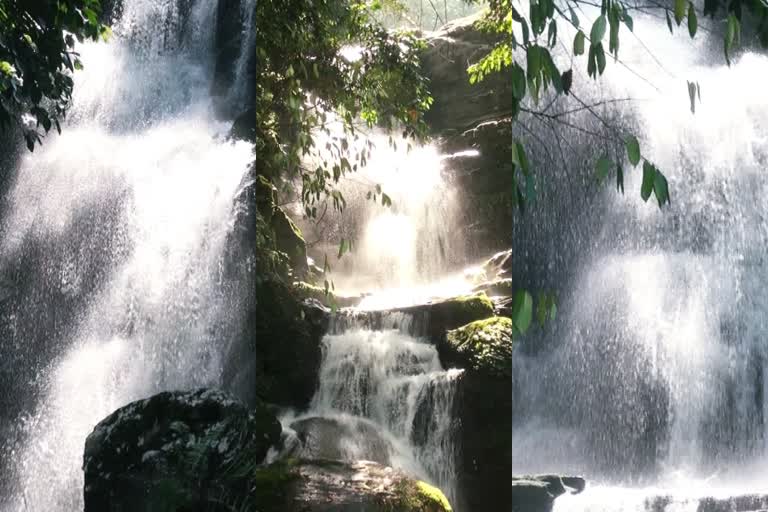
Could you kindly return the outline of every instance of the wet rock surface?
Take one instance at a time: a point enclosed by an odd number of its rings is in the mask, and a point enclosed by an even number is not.
[[[582,492],[586,486],[586,481],[581,477],[547,474],[543,475],[512,476],[512,512],[550,512],[557,497],[569,492],[574,494]]]
[[[221,500],[231,500],[245,492],[237,480],[229,476],[240,467],[259,463],[265,458],[270,447],[279,442],[281,427],[270,408],[262,404],[250,411],[224,393],[207,388],[189,392],[163,392],[146,399],[133,402],[117,410],[98,424],[86,440],[83,466],[85,475],[84,508],[86,512],[167,510],[220,510],[212,505]]]
[[[387,465],[391,463],[390,455],[394,449],[389,441],[384,438],[376,426],[365,420],[351,417],[344,421],[332,418],[314,417],[298,420],[289,426],[296,432],[300,445],[295,451],[296,456],[306,459],[350,460],[363,459]]]
[[[398,470],[369,461],[345,462],[322,460],[286,460],[255,471],[252,479],[255,495],[259,497],[258,510],[265,512],[333,512],[341,511],[388,512],[450,512],[452,508],[440,490],[426,483],[410,478]]]

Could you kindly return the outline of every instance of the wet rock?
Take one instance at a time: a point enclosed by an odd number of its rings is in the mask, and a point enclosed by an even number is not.
[[[258,302],[252,314],[252,330],[247,335],[249,341],[255,344],[256,380],[256,396],[275,404],[292,407],[302,410],[308,406],[317,386],[322,356],[321,339],[327,328],[329,312],[319,304],[308,301],[303,303],[290,286],[278,279],[269,279],[258,283],[256,295]]]
[[[236,140],[243,140],[255,143],[256,137],[256,119],[255,108],[250,108],[236,117],[230,133],[230,137]]]
[[[306,274],[307,270],[307,255],[305,242],[300,230],[296,225],[281,208],[275,207],[271,221],[271,225],[275,234],[275,242],[279,250],[287,254],[295,275],[302,276]]]
[[[351,417],[342,419],[318,417],[313,417],[300,420],[291,424],[290,428],[294,430],[300,442],[300,446],[295,455],[305,459],[361,460],[368,460],[387,465],[390,464],[390,455],[394,450],[390,442],[384,438],[378,428],[367,420]]]
[[[215,39],[215,66],[212,89],[212,94],[216,96],[225,95],[234,82],[235,64],[239,56],[242,40],[241,0],[218,0],[217,9]]]
[[[550,512],[557,497],[568,492],[575,494],[583,491],[586,485],[585,481],[582,477],[566,476],[550,474],[546,475],[524,476],[512,477],[512,512]]]
[[[513,250],[511,249],[510,249],[496,253],[483,264],[483,268],[485,275],[492,279],[502,279],[511,278],[513,259]]]
[[[459,456],[457,462],[457,478],[462,510],[500,510],[498,503],[511,504],[509,481],[512,475],[512,387],[511,378],[477,372],[466,371],[458,378],[455,402],[456,417],[458,422],[457,437]]]
[[[340,332],[353,326],[361,326],[369,329],[378,330],[390,328],[399,328],[412,335],[426,337],[432,342],[438,345],[444,338],[446,332],[476,320],[488,318],[494,316],[494,304],[484,292],[449,298],[417,305],[378,311],[344,311],[334,317],[336,331]],[[392,318],[399,314],[402,319],[407,319],[407,325],[392,325]]]
[[[508,317],[495,317],[476,321],[446,333],[446,345],[443,351],[443,359],[470,372],[476,372],[491,376],[511,379],[512,363],[512,322]]]
[[[347,462],[320,460],[289,460],[254,470],[250,480],[253,486],[253,495],[250,501],[244,504],[246,511],[257,505],[260,512],[330,512],[334,511],[399,512],[450,512],[452,508],[440,490],[428,484],[408,477],[398,470],[369,461]]]
[[[301,281],[292,283],[299,297],[306,299],[314,299],[324,306],[330,308],[341,308],[357,306],[362,300],[363,296],[347,296],[338,294],[330,291],[326,292],[324,288],[304,282]]]
[[[270,409],[261,403],[252,411],[218,391],[206,389],[187,392],[164,392],[122,407],[100,422],[86,439],[83,465],[85,477],[84,498],[86,512],[166,510],[219,510],[214,505],[224,498],[229,499],[244,492],[226,475],[240,466],[257,464],[265,458],[270,447],[280,440],[281,426]]]

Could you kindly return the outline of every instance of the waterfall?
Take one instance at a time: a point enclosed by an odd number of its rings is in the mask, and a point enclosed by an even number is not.
[[[613,107],[601,111],[623,121],[640,137],[643,154],[665,171],[673,194],[671,206],[660,211],[653,198],[647,203],[639,201],[640,170],[628,170],[625,197],[610,187],[595,199],[607,204],[587,227],[545,214],[531,223],[557,226],[574,244],[567,271],[552,270],[560,280],[562,303],[558,324],[531,336],[541,350],[519,345],[514,355],[513,470],[517,473],[557,471],[583,473],[593,484],[583,495],[558,499],[556,511],[613,511],[704,510],[705,499],[727,499],[739,495],[766,492],[763,476],[768,463],[765,415],[765,321],[764,252],[767,230],[764,196],[767,184],[764,169],[768,148],[765,124],[768,102],[754,78],[768,72],[768,58],[747,51],[728,68],[713,37],[705,35],[691,42],[684,33],[671,38],[664,24],[643,16],[635,33],[648,49],[627,37],[619,56],[638,74],[616,65],[605,72],[602,88],[591,90],[589,101],[610,97],[632,97],[638,101],[635,111]],[[685,80],[699,81],[703,93],[693,115],[685,91]],[[567,201],[567,191],[553,184],[548,193]],[[663,68],[647,55],[663,55]],[[516,228],[520,234],[532,227],[523,221]],[[636,75],[652,79],[653,88]]]
[[[378,444],[369,442],[380,437],[386,440],[385,454],[380,461],[404,470],[415,476],[432,482],[444,491],[451,502],[455,502],[456,492],[454,422],[453,411],[456,380],[461,370],[443,370],[434,346],[425,341],[404,333],[410,323],[404,314],[395,314],[395,321],[385,321],[383,330],[371,330],[354,327],[343,329],[341,334],[327,334],[323,340],[323,360],[319,377],[319,387],[308,412],[298,418],[329,418],[352,427],[347,438],[338,443],[345,447],[342,454],[350,460],[369,459],[380,450]],[[355,426],[364,420],[370,428],[362,431]],[[297,419],[289,415],[282,422],[288,426]],[[402,328],[385,328],[394,322]]]
[[[216,2],[190,2],[183,11],[177,2],[126,1],[110,42],[80,44],[85,70],[75,74],[75,95],[72,110],[60,136],[49,134],[42,147],[22,159],[7,197],[0,248],[0,271],[13,297],[3,303],[3,327],[25,358],[19,361],[16,378],[37,390],[36,406],[20,417],[0,455],[1,486],[10,489],[0,510],[74,511],[82,509],[82,455],[85,438],[97,422],[122,405],[162,390],[221,385],[222,357],[240,321],[242,292],[226,275],[224,261],[226,241],[233,225],[233,201],[253,156],[250,144],[228,142],[225,137],[230,125],[215,120],[209,95]]]
[[[327,256],[332,268],[331,276],[337,289],[351,294],[376,290],[376,301],[368,299],[362,307],[379,309],[423,302],[435,296],[449,296],[468,292],[470,288],[460,274],[460,269],[466,262],[465,234],[455,228],[463,221],[461,197],[446,169],[450,156],[441,154],[436,144],[416,144],[375,133],[369,138],[352,145],[352,154],[361,151],[369,143],[373,146],[365,166],[342,177],[338,187],[347,202],[343,212],[329,210],[318,223],[302,222],[302,228],[310,241],[319,240],[311,248],[311,252],[320,263]],[[336,258],[341,239],[352,241],[352,250],[341,258]],[[323,148],[328,137],[317,134],[316,146]],[[391,199],[391,206],[382,206],[381,192]],[[371,196],[379,186],[380,192],[376,201]],[[450,271],[459,273],[454,276],[445,278]],[[342,136],[334,132],[333,137]]]

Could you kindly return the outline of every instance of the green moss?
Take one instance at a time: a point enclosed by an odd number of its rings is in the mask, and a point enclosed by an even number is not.
[[[293,282],[293,287],[298,296],[302,299],[306,299],[310,298],[318,301],[325,306],[331,308],[356,306],[360,301],[360,297],[354,297],[338,295],[330,291],[326,294],[325,288],[301,281]]]
[[[491,318],[475,321],[454,330],[448,331],[446,338],[449,345],[466,363],[468,369],[502,377],[511,376],[512,338],[512,321],[505,317],[491,317]]]
[[[403,480],[396,486],[394,503],[390,503],[393,511],[404,512],[452,512],[452,508],[447,499],[441,490],[422,481],[407,480]]]
[[[494,308],[493,303],[484,292],[475,294],[457,297],[450,300],[454,303],[463,311],[474,313],[486,313],[493,314]]]
[[[256,501],[263,510],[279,510],[281,504],[285,501],[287,493],[288,487],[298,476],[294,470],[297,464],[297,460],[292,458],[287,458],[266,466],[260,466],[251,474],[250,481],[250,498]]]
[[[447,499],[441,490],[422,481],[418,481],[416,485],[417,487],[419,498],[422,503],[425,510],[437,510],[447,512],[452,512],[452,508]]]

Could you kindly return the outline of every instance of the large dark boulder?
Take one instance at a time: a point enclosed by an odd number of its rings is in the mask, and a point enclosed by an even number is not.
[[[368,461],[348,462],[321,460],[296,460],[288,459],[263,468],[257,468],[250,477],[253,487],[253,499],[245,504],[243,510],[256,510],[263,512],[450,512],[452,508],[440,490],[424,482],[416,480],[395,469]]]
[[[234,473],[262,461],[271,447],[279,442],[282,428],[271,410],[260,402],[252,411],[219,391],[202,389],[188,392],[164,392],[122,407],[100,422],[86,440],[83,466],[85,475],[84,512],[110,512],[200,510],[230,510],[216,505],[247,495],[247,490],[237,480],[229,477]]]
[[[547,474],[541,475],[512,477],[512,512],[551,512],[555,499],[567,492],[575,494],[583,491],[586,485],[585,480],[581,477]]]

